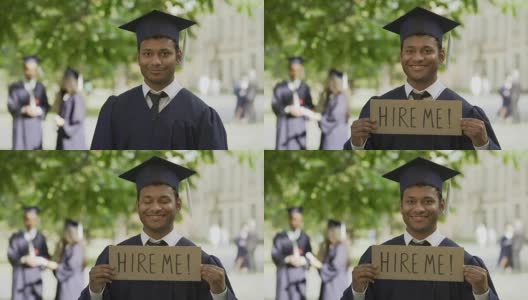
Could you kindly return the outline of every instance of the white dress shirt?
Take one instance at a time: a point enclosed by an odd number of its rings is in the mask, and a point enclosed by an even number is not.
[[[174,228],[169,234],[158,240],[154,239],[149,236],[142,230],[140,237],[144,247],[149,240],[153,243],[158,243],[162,240],[166,242],[168,246],[174,246],[178,243],[182,236],[177,233]],[[219,294],[215,294],[210,291],[213,300],[227,300],[227,285],[223,292]],[[103,293],[104,289],[99,293],[95,293],[89,288],[90,295],[92,300],[101,300]]]
[[[161,112],[171,101],[179,92],[182,88],[176,80],[172,80],[174,81],[161,90],[157,91],[148,86],[145,82],[142,84],[142,88],[143,94],[147,102],[148,107],[151,108],[152,106],[152,102],[148,93],[150,91],[155,94],[159,94],[163,91],[169,96],[167,97],[160,98],[159,107],[159,112]]]
[[[420,91],[414,88],[406,81],[404,86],[406,94],[407,99],[412,100],[410,93],[414,90],[415,93],[422,93],[426,91],[431,95],[431,98],[426,98],[429,100],[437,100],[440,95],[446,88],[446,87],[438,78],[434,83],[425,89]],[[352,144],[352,139],[349,140],[353,150],[364,150],[365,145],[368,138],[366,138],[364,144],[360,146],[356,146]],[[487,143],[482,146],[478,147],[474,145],[475,150],[489,150],[490,143],[488,138]]]
[[[425,239],[419,240],[415,238],[409,233],[406,230],[404,233],[404,240],[407,247],[411,241],[414,240],[414,242],[420,244],[425,241],[429,242],[430,245],[434,247],[438,247],[445,237],[441,234],[438,229],[427,237]],[[355,300],[364,300],[365,296],[366,290],[362,292],[357,292],[352,287],[352,292]],[[484,294],[478,295],[473,293],[475,300],[489,300],[489,288]]]

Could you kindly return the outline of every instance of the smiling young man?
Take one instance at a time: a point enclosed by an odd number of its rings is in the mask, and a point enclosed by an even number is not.
[[[90,149],[209,149],[222,150],[227,149],[227,139],[224,126],[217,112],[188,90],[180,86],[174,77],[175,68],[183,62],[183,53],[179,46],[179,32],[195,24],[191,21],[155,10],[119,27],[125,30],[135,32],[137,36],[137,59],[144,79],[144,83],[118,96],[110,96],[101,109]]]
[[[123,174],[119,177],[136,183],[137,195],[136,206],[143,229],[141,233],[120,243],[119,245],[152,246],[196,246],[193,242],[180,235],[174,228],[174,222],[176,215],[180,213],[182,202],[178,195],[178,187],[180,182],[196,172],[158,157],[153,157]],[[83,290],[79,299],[86,300],[115,300],[172,299],[201,300],[237,300],[226,273],[219,259],[202,251],[201,282],[143,281],[113,280],[114,271],[109,264],[109,251],[107,246],[96,261],[96,265],[90,271],[89,286]]]
[[[385,245],[427,246],[438,247],[459,247],[456,243],[440,233],[437,227],[438,218],[442,215],[446,205],[446,201],[442,196],[442,182],[460,173],[422,158],[417,158],[382,176],[400,184],[400,211],[407,230],[402,234],[382,244]],[[480,258],[464,252],[464,266],[463,270],[464,282],[415,281],[405,280],[388,280],[376,279],[378,272],[377,266],[371,264],[371,247],[360,257],[359,265],[353,269],[351,286],[346,289],[341,300],[399,300],[403,299],[414,300],[430,299],[443,300],[499,300],[488,271]]]
[[[438,78],[438,68],[446,59],[445,51],[442,47],[442,36],[460,24],[421,8],[417,7],[406,14],[384,27],[384,29],[399,34],[401,47],[400,60],[403,70],[407,77],[407,81],[404,85],[390,91],[379,97],[375,97],[371,99],[443,100],[462,100],[461,136],[404,135],[375,134],[371,132],[376,129],[376,122],[370,119],[370,100],[363,106],[358,120],[354,121],[351,127],[351,138],[344,144],[344,149],[348,150],[377,149],[456,149],[499,150],[500,146],[488,118],[482,109],[469,103],[459,95],[445,86]]]

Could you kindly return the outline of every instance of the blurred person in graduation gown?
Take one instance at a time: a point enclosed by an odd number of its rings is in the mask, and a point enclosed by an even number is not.
[[[319,270],[319,274],[321,278],[321,286],[319,300],[336,300],[340,298],[343,292],[347,288],[348,282],[348,264],[349,266],[348,249],[346,243],[346,234],[344,224],[336,220],[330,219],[327,224],[327,229],[325,239],[320,248],[317,258],[312,255],[308,255],[311,264]]]
[[[58,262],[51,262],[49,267],[53,272],[57,280],[57,287],[55,300],[66,300],[77,299],[84,287],[84,277],[83,273],[84,265],[84,256],[82,227],[80,223],[69,219],[65,221],[62,240],[57,250],[55,260]]]
[[[24,58],[24,79],[10,85],[8,89],[8,109],[13,118],[12,141],[12,149],[17,150],[33,150],[42,149],[42,120],[44,120],[49,108],[48,100],[45,87],[41,82],[37,81],[37,77],[39,66],[39,61],[37,57],[33,56],[28,56]]]
[[[348,99],[346,93],[347,85],[346,81],[347,79],[342,72],[334,69],[330,69],[325,89],[323,93],[321,109],[322,113],[320,118],[319,125],[321,132],[320,150],[341,150],[344,141],[344,137],[349,135],[348,119],[349,114]]]
[[[280,82],[274,87],[272,101],[272,108],[277,118],[276,129],[276,150],[293,150],[306,149],[306,128],[305,121],[311,116],[313,108],[312,99],[309,86],[302,80],[303,74],[303,58],[299,57],[289,57],[289,72],[290,80]]]
[[[7,253],[9,262],[13,266],[12,289],[11,300],[33,300],[42,299],[43,290],[41,273],[48,265],[49,254],[45,236],[37,229],[39,221],[38,214],[40,210],[36,207],[25,207],[23,217],[25,229],[17,232],[12,235],[9,240],[9,244]]]
[[[55,118],[55,122],[57,127],[57,139],[56,150],[86,150],[84,128],[85,110],[84,101],[78,90],[79,73],[75,70],[69,67],[68,67],[64,74],[58,95],[57,104],[58,114]]]
[[[499,268],[506,271],[510,272],[514,266],[513,255],[513,240],[514,232],[512,224],[506,224],[504,233],[501,237],[499,241],[500,247],[500,251],[498,263]]]
[[[213,149],[222,150],[227,149],[226,131],[218,113],[190,91],[182,87],[174,78],[175,68],[183,63],[184,55],[179,45],[179,32],[195,24],[194,22],[155,10],[119,27],[122,29],[136,33],[138,53],[137,58],[144,80],[143,84],[116,96],[111,96],[101,108],[90,149]]]
[[[290,207],[288,211],[290,229],[280,232],[273,238],[272,253],[272,259],[277,268],[276,275],[276,300],[297,300],[306,299],[306,272],[309,267],[309,262],[306,257],[307,254],[312,252],[309,236],[302,231],[302,224],[303,220],[302,211],[302,207]]]
[[[235,239],[235,244],[237,248],[237,254],[235,260],[235,269],[240,272],[247,272],[249,267],[248,244],[248,225],[244,224],[239,234]]]
[[[443,182],[459,174],[459,172],[419,157],[382,176],[385,178],[400,183],[400,210],[406,229],[403,234],[385,242],[383,245],[418,246],[429,247],[461,247],[455,242],[441,234],[437,227],[438,218],[445,212],[447,200],[442,197],[442,188]],[[379,273],[378,266],[371,264],[371,246],[361,257],[358,265],[352,270],[352,284],[345,291],[341,300],[398,300],[402,299],[413,300],[431,299],[440,300],[499,300],[489,273],[481,258],[472,255],[464,250],[463,282],[424,281],[402,280],[391,280],[375,279]]]
[[[153,157],[119,176],[121,178],[135,183],[137,192],[136,207],[143,229],[141,233],[118,244],[119,245],[152,246],[196,246],[193,242],[179,234],[174,227],[175,218],[182,208],[182,202],[178,190],[179,184],[184,180],[196,172],[158,157]],[[94,300],[98,299],[111,300],[170,299],[203,300],[235,300],[236,298],[228,277],[220,261],[217,257],[208,254],[202,250],[201,255],[201,281],[143,281],[113,280],[114,271],[109,264],[109,250],[107,246],[97,259],[96,264],[90,271],[90,278],[89,285],[83,290],[79,299],[86,300]]]
[[[370,120],[370,99],[363,107],[360,113],[359,119],[354,121],[351,127],[351,137],[344,145],[344,149],[348,150],[377,149],[394,149],[398,150],[409,149],[436,149],[499,150],[500,146],[492,127],[485,113],[481,108],[472,105],[452,90],[446,87],[438,78],[438,68],[445,61],[446,53],[442,45],[442,36],[460,24],[419,7],[417,7],[384,27],[383,28],[400,36],[400,60],[403,70],[407,77],[405,84],[373,99],[437,100],[462,100],[462,118],[461,123],[462,135],[458,136],[423,135],[385,134],[376,134],[371,132],[376,129],[376,121]]]

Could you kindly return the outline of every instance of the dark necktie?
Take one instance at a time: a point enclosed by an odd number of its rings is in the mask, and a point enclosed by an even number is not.
[[[414,100],[422,100],[424,99],[429,98],[432,96],[426,91],[425,91],[422,93],[416,93],[413,89],[410,94]]]
[[[149,239],[146,244],[146,246],[168,246],[168,244],[163,240],[162,239],[159,243],[155,243],[153,242]]]
[[[151,114],[151,119],[154,120],[155,120],[159,112],[159,102],[161,98],[167,97],[167,94],[164,92],[157,94],[150,92],[148,93],[152,102],[152,105],[150,110]]]
[[[422,242],[424,243],[417,243],[413,241],[415,240],[410,240],[412,241],[408,244],[411,246],[431,246],[431,244],[426,240]]]

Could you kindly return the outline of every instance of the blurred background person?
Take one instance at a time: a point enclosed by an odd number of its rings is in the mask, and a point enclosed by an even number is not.
[[[346,95],[347,85],[347,76],[343,74],[343,72],[333,69],[332,68],[329,72],[325,88],[322,95],[321,104],[321,108],[322,114],[319,122],[319,126],[321,130],[321,139],[319,149],[322,150],[341,150],[346,139],[349,135],[349,131],[348,120],[349,114],[348,99]]]
[[[245,110],[248,123],[255,123],[257,120],[257,116],[255,108],[255,100],[257,96],[258,90],[258,84],[256,71],[252,69],[248,73],[248,85],[246,93],[245,102]]]
[[[65,221],[62,239],[55,253],[54,257],[56,262],[50,262],[49,267],[53,272],[57,280],[57,287],[55,300],[66,300],[77,299],[80,295],[84,287],[84,278],[83,271],[85,263],[84,260],[83,235],[82,225],[78,222],[69,219]]]
[[[57,127],[57,137],[56,150],[82,150],[86,149],[84,129],[85,110],[84,101],[78,89],[79,77],[79,73],[75,70],[68,67],[64,74],[61,84],[61,87],[57,97],[57,106],[58,114],[55,118],[55,124]]]
[[[307,255],[310,263],[318,269],[321,280],[321,286],[319,300],[332,300],[339,299],[348,285],[348,269],[349,263],[348,252],[348,248],[346,244],[346,233],[344,229],[344,225],[339,221],[330,219],[328,220],[325,238],[319,250],[317,258],[312,255]]]
[[[42,299],[43,292],[41,271],[45,269],[48,264],[49,254],[45,236],[37,229],[39,221],[38,214],[40,210],[36,207],[25,207],[23,217],[25,230],[19,231],[11,236],[9,240],[8,253],[8,259],[13,268],[12,279],[12,300],[35,300]]]
[[[512,260],[513,252],[512,246],[513,244],[513,228],[511,224],[507,224],[505,227],[505,231],[503,235],[500,240],[500,251],[499,260],[498,264],[500,269],[510,272],[513,266],[513,258]]]
[[[245,117],[246,111],[246,97],[248,89],[249,83],[249,82],[248,78],[246,74],[244,74],[239,81],[236,82],[234,86],[234,93],[236,97],[235,118],[235,120],[239,121],[243,119]]]
[[[310,88],[303,79],[304,71],[303,65],[304,59],[301,57],[288,57],[289,69],[289,80],[278,83],[273,89],[272,108],[277,118],[276,133],[276,150],[302,150],[306,149],[306,116],[312,112],[313,106]]]
[[[312,252],[310,237],[302,230],[303,222],[303,207],[290,207],[288,210],[288,220],[290,228],[279,233],[273,238],[272,255],[272,259],[277,268],[276,275],[276,300],[302,300],[306,299],[306,272],[309,267],[309,263],[306,257],[307,254]]]
[[[510,110],[512,118],[512,122],[515,123],[519,123],[521,120],[521,118],[518,104],[521,96],[521,92],[520,76],[519,71],[516,69],[512,71],[511,77],[512,81],[511,92],[511,101]]]
[[[476,238],[478,243],[481,248],[484,248],[487,244],[488,239],[487,238],[487,229],[485,224],[481,222],[477,227],[476,232],[475,230],[476,236]]]
[[[249,271],[255,273],[253,272],[257,272],[257,267],[255,257],[255,252],[259,242],[258,237],[257,229],[255,220],[251,219],[248,223],[248,230],[247,247],[248,255]]]
[[[9,86],[8,109],[13,118],[12,139],[12,150],[33,150],[42,149],[42,120],[44,120],[49,108],[48,100],[45,87],[37,78],[39,67],[39,59],[35,56],[24,57],[24,79],[14,83]]]
[[[249,267],[248,250],[248,225],[244,224],[239,234],[235,239],[235,243],[237,247],[237,254],[235,260],[235,270],[239,272],[247,272]]]
[[[499,93],[502,99],[502,105],[500,109],[498,114],[500,119],[505,120],[510,116],[511,104],[512,94],[511,96],[512,83],[512,79],[510,75],[508,75],[505,80],[501,87],[499,89]]]
[[[524,244],[525,238],[524,226],[522,220],[517,219],[514,224],[512,242],[512,251],[513,269],[518,272],[522,272],[522,263],[520,254]]]

